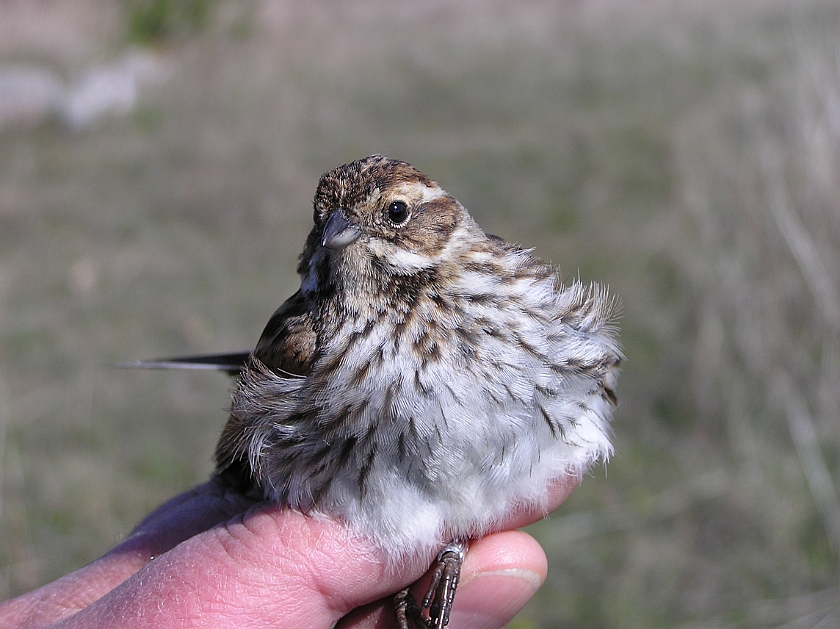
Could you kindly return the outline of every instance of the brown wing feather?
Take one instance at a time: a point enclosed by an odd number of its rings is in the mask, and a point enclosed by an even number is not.
[[[310,303],[299,290],[284,303],[272,316],[266,326],[253,352],[253,357],[271,369],[305,377],[311,372],[316,356],[316,334],[314,329]]]
[[[270,319],[249,359],[249,364],[256,360],[275,371],[295,376],[305,376],[310,374],[316,358],[316,333],[314,329],[310,303],[299,290],[279,307]],[[232,412],[218,442],[215,455],[218,473],[240,491],[244,491],[253,486],[253,479],[247,456],[239,450],[242,437],[247,431],[242,418]]]

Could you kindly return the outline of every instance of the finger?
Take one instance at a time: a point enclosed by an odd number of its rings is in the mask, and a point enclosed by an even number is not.
[[[547,561],[541,546],[528,534],[518,531],[509,531],[491,535],[471,542],[462,570],[461,577],[454,603],[449,626],[461,629],[486,629],[503,627],[517,614],[544,582],[547,572]],[[391,596],[352,612],[339,623],[336,629],[392,629],[397,626]],[[422,584],[417,590],[425,590]]]
[[[347,528],[335,522],[261,504],[248,512],[182,543],[148,564],[112,591],[66,621],[68,627],[130,626],[136,629],[187,625],[199,618],[202,625],[216,627],[241,627],[245,617],[248,624],[259,626],[286,626],[329,627],[354,608],[378,599],[419,578],[421,572],[411,568],[386,573],[381,558],[371,545],[353,536]]]
[[[454,627],[481,628],[504,627],[533,596],[545,580],[547,572],[547,561],[544,551],[535,539],[522,531],[507,531],[480,539],[472,543],[465,562],[465,577],[459,587],[453,608],[450,624]]]
[[[227,490],[216,481],[211,481],[173,498],[149,515],[127,539],[101,558],[62,578],[4,604],[0,612],[0,621],[13,618],[26,618],[32,626],[46,626],[71,616],[109,592],[155,558],[183,541],[228,519],[237,513],[245,512],[253,502]],[[0,626],[11,626],[10,622],[0,622]]]

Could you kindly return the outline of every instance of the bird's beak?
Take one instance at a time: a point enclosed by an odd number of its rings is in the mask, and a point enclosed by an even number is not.
[[[359,228],[355,226],[347,220],[341,211],[334,211],[327,220],[321,241],[322,246],[335,250],[341,249],[358,239],[361,234]]]

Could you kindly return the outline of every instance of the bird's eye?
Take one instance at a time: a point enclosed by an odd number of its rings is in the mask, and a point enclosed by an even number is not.
[[[394,201],[389,204],[387,208],[387,214],[390,221],[395,224],[402,224],[408,219],[409,211],[407,204],[402,201]]]

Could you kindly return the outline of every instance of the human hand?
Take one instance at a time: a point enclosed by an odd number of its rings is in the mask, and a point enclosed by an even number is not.
[[[0,605],[0,626],[12,628],[83,627],[294,627],[384,628],[395,626],[391,595],[423,575],[408,568],[387,572],[374,550],[336,521],[304,515],[266,503],[258,503],[226,490],[218,481],[210,481],[170,500],[147,517],[127,539],[97,561],[36,590]],[[504,531],[470,543],[450,624],[458,628],[504,626],[534,594],[546,576],[546,557],[535,540],[521,531]],[[576,486],[575,478],[555,485],[548,509],[557,507]],[[542,512],[526,512],[512,515],[504,526],[518,527],[540,519]]]

